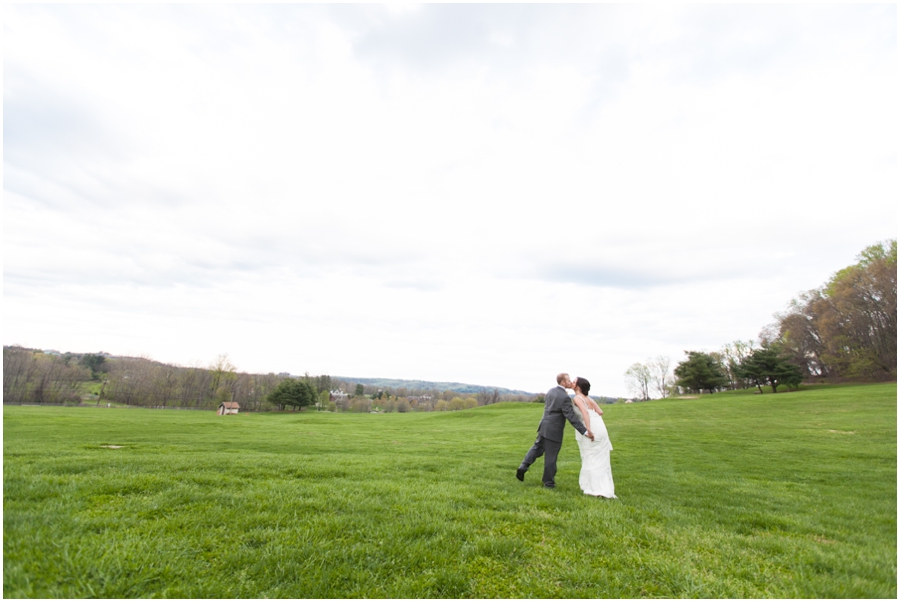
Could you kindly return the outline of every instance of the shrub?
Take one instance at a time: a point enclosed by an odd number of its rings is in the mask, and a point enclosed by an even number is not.
[[[358,413],[366,413],[370,411],[371,407],[371,400],[367,398],[354,398],[351,404],[351,411]]]

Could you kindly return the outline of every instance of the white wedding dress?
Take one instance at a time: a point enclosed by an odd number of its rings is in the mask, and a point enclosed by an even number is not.
[[[588,412],[590,423],[590,429],[595,437],[593,441],[576,431],[576,439],[581,453],[582,465],[579,480],[579,484],[585,494],[610,498],[616,498],[614,491],[614,484],[611,470],[610,453],[613,448],[611,444],[607,430],[601,416],[591,408]],[[580,410],[575,406],[575,413],[580,417]]]

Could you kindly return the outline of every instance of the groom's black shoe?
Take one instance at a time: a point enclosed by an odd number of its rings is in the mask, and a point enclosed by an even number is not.
[[[524,478],[526,470],[526,469],[521,468],[521,467],[517,469],[516,474],[516,478],[521,481],[524,482]]]

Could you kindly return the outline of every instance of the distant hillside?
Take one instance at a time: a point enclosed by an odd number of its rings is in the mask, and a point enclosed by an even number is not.
[[[602,396],[590,395],[590,397],[599,403],[608,404],[612,404],[617,402],[619,398],[615,398],[606,396]]]
[[[336,376],[332,376],[333,379],[353,384],[357,383],[382,388],[405,388],[411,390],[426,390],[451,391],[468,394],[476,394],[481,391],[497,389],[502,394],[537,396],[537,393],[520,390],[514,390],[501,387],[485,386],[453,382],[440,382],[413,380],[378,378],[367,378]],[[599,403],[609,404],[617,402],[617,398],[592,394],[591,397]]]
[[[491,391],[495,389],[502,394],[534,395],[536,393],[519,390],[513,390],[501,387],[485,386],[453,382],[438,382],[415,380],[376,378],[367,378],[336,376],[332,376],[333,379],[347,382],[386,388],[404,388],[412,390],[427,390],[450,391],[475,394],[481,391],[487,390]]]

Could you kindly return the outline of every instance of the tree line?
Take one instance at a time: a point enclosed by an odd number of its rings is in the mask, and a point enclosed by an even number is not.
[[[633,364],[625,373],[626,383],[636,396],[645,401],[654,393],[662,397],[687,392],[708,392],[755,387],[762,393],[767,385],[775,394],[779,386],[796,387],[803,381],[816,379],[833,381],[850,380],[883,381],[897,378],[897,240],[893,239],[867,247],[857,257],[857,262],[837,272],[826,284],[801,294],[790,302],[786,311],[775,314],[775,322],[763,328],[758,341],[735,341],[714,352],[685,351],[687,358],[676,366],[672,374],[668,373],[669,359],[664,357]]]
[[[791,301],[787,310],[776,315],[776,322],[765,329],[761,335],[763,342],[777,342],[792,363],[801,368],[805,377],[820,377],[840,379],[886,380],[896,378],[897,354],[897,243],[895,239],[868,247],[859,255],[857,263],[840,270],[823,286],[804,292]]]
[[[77,403],[81,401],[82,383],[91,380],[95,376],[88,364],[71,354],[61,355],[54,355],[15,346],[3,346],[3,401],[9,403],[47,403],[52,404]]]
[[[178,407],[204,409],[216,408],[222,401],[238,401],[243,409],[266,409],[268,395],[284,377],[273,374],[266,375],[238,373],[226,355],[219,356],[209,367],[186,367],[166,364],[142,357],[112,357],[107,354],[60,354],[15,346],[3,346],[3,399],[5,403],[78,404],[86,399],[148,407]]]
[[[297,410],[307,407],[331,411],[370,412],[448,411],[464,409],[509,400],[528,401],[528,395],[501,395],[497,389],[484,389],[473,395],[460,396],[458,392],[385,387],[378,388],[345,381],[326,375],[293,377],[287,374],[252,374],[239,372],[226,355],[221,355],[207,367],[164,364],[144,357],[113,357],[102,352],[84,354],[48,352],[16,346],[3,346],[3,399],[5,403],[48,404],[114,403],[140,407],[214,409],[224,402],[237,402],[243,411]]]

